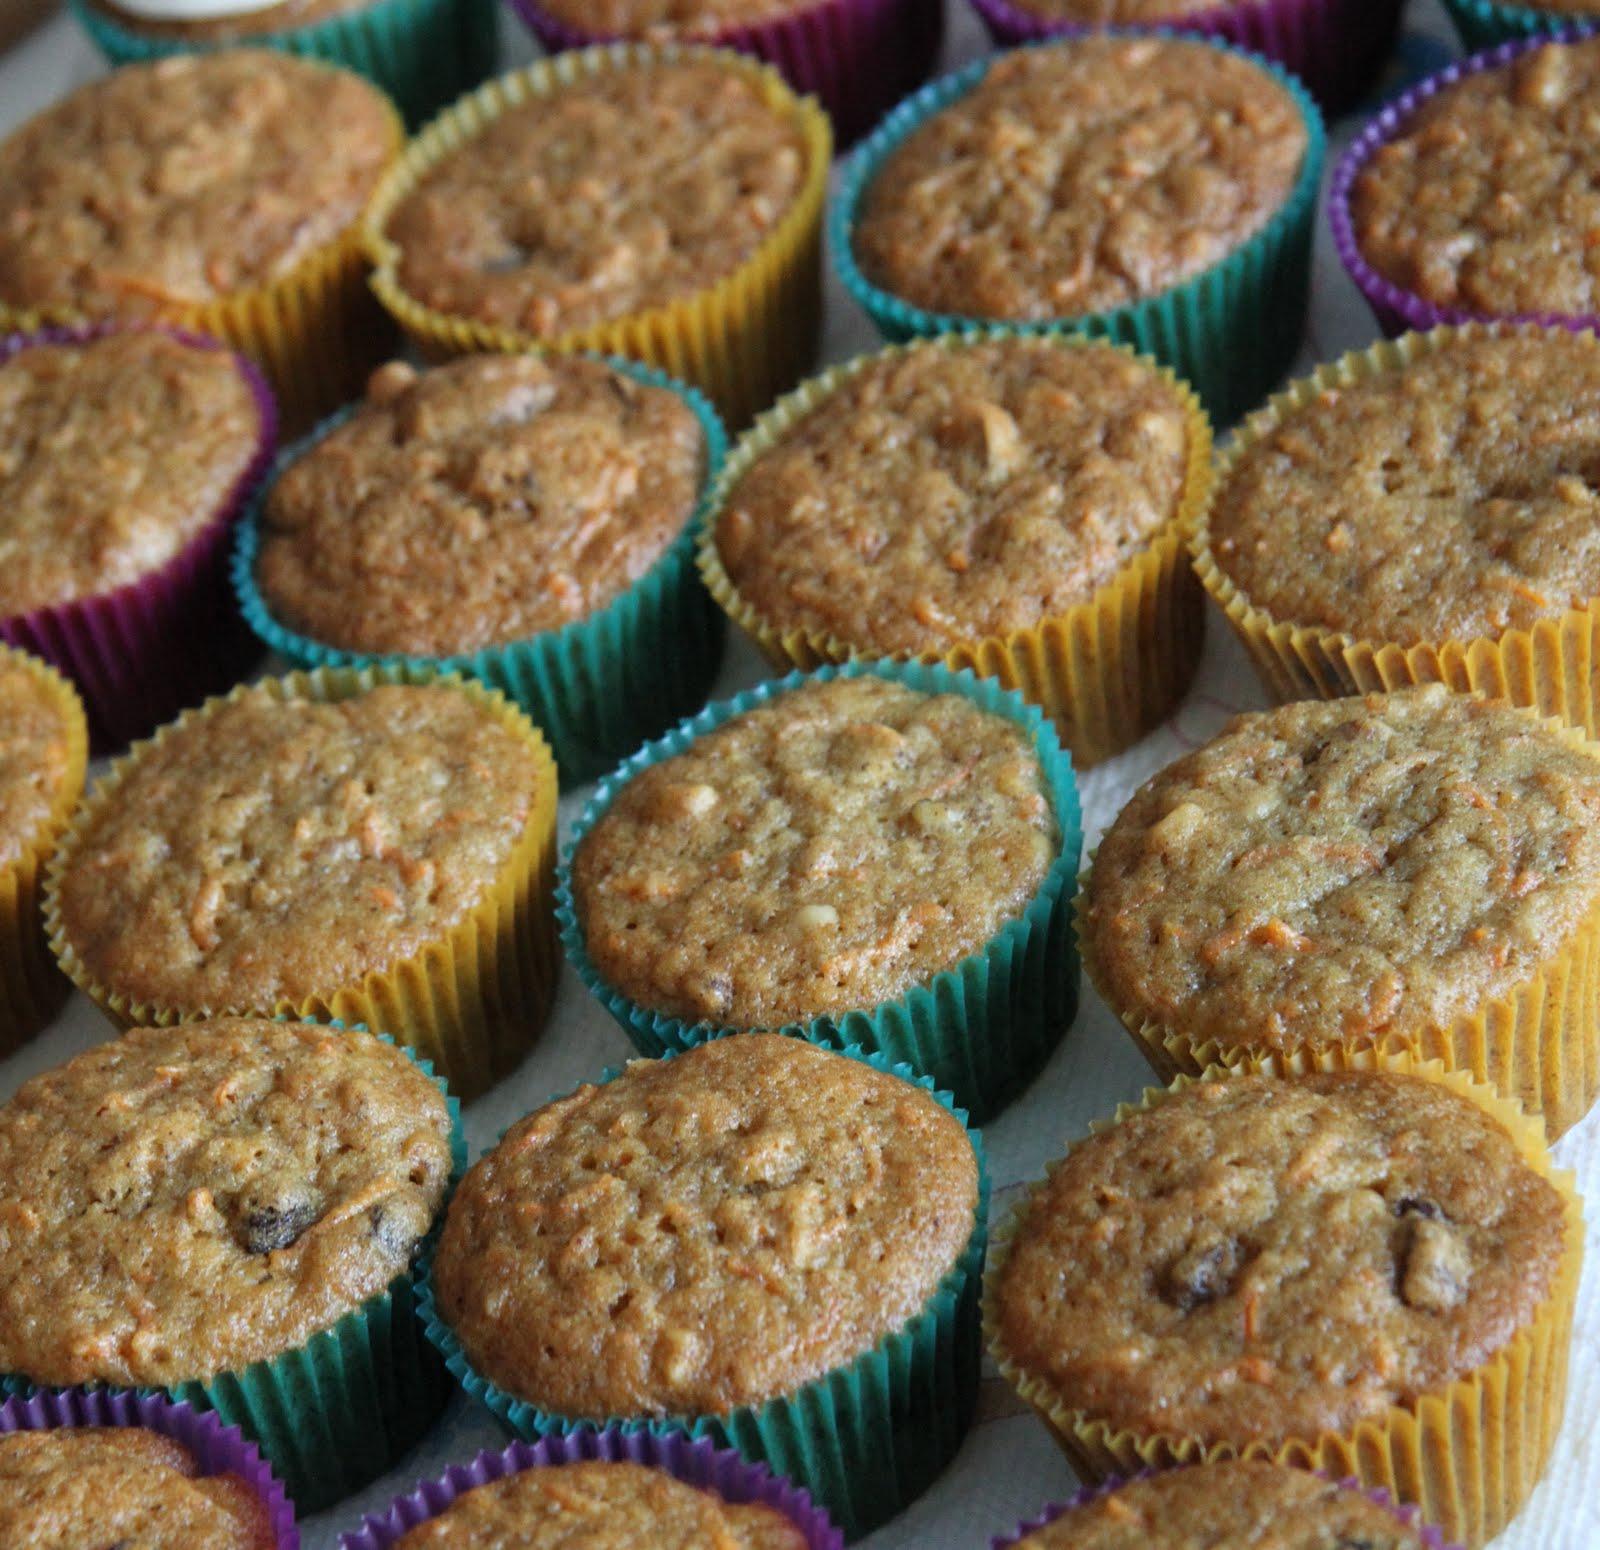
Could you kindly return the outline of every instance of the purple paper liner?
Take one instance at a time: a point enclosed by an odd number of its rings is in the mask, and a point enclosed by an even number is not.
[[[1214,8],[1150,19],[1148,27],[1204,35],[1232,43],[1276,61],[1296,75],[1330,117],[1353,106],[1369,94],[1393,50],[1404,0],[1240,0]],[[1037,15],[1010,0],[970,0],[992,38],[1001,48],[1102,30],[1092,24]]]
[[[115,590],[0,619],[0,639],[48,660],[71,679],[84,699],[94,754],[111,753],[144,736],[183,709],[236,684],[260,655],[260,648],[240,616],[229,579],[233,523],[266,474],[275,452],[278,418],[275,400],[260,370],[250,360],[210,337],[174,327],[105,323],[78,328],[52,328],[0,338],[0,367],[26,349],[40,345],[84,343],[117,332],[156,331],[190,346],[229,353],[252,391],[259,412],[260,436],[255,453],[213,519],[164,566]]]
[[[1132,1476],[1115,1478],[1084,1488],[1067,1500],[1048,1503],[1036,1516],[1022,1522],[1011,1533],[991,1538],[990,1550],[1010,1550],[1028,1536],[1039,1531],[1067,1512],[1110,1494],[1128,1484],[1153,1477],[1162,1471],[1146,1470]],[[1336,1480],[1322,1472],[1315,1473],[1344,1489],[1357,1491],[1418,1533],[1428,1550],[1460,1550],[1455,1546],[1447,1545],[1439,1528],[1421,1521],[1419,1509],[1411,1505],[1398,1503],[1385,1490],[1365,1488],[1355,1476]],[[1198,1465],[1186,1467],[1204,1468],[1208,1466]]]
[[[145,1428],[179,1443],[194,1456],[203,1475],[237,1474],[266,1508],[277,1550],[300,1550],[301,1539],[286,1492],[256,1448],[236,1427],[224,1425],[217,1415],[155,1395],[140,1396],[131,1391],[94,1391],[67,1389],[40,1392],[29,1398],[13,1398],[0,1405],[0,1433],[81,1427]]]
[[[1391,339],[1409,331],[1424,331],[1446,324],[1505,321],[1566,328],[1572,331],[1600,329],[1600,314],[1521,313],[1497,314],[1437,306],[1381,275],[1362,255],[1354,229],[1351,198],[1355,182],[1379,147],[1394,137],[1431,97],[1472,75],[1507,65],[1523,54],[1555,43],[1576,41],[1594,34],[1593,26],[1572,28],[1558,35],[1515,39],[1464,59],[1424,79],[1374,116],[1338,161],[1329,187],[1328,214],[1335,249],[1343,266],[1361,292],[1383,333]]]
[[[832,122],[839,149],[865,135],[892,106],[929,78],[943,42],[944,10],[942,0],[814,0],[798,10],[764,21],[695,33],[685,41],[731,49],[760,59],[776,68],[797,91],[818,97]],[[577,28],[547,12],[537,0],[511,0],[512,7],[549,53],[629,40],[616,34]]]
[[[626,1434],[616,1428],[590,1429],[545,1438],[536,1444],[515,1442],[502,1451],[483,1450],[470,1464],[451,1466],[441,1477],[420,1483],[412,1491],[397,1498],[383,1513],[366,1515],[360,1528],[342,1534],[339,1550],[390,1550],[405,1533],[444,1512],[457,1498],[476,1487],[528,1469],[588,1461],[629,1462],[663,1469],[681,1482],[710,1491],[730,1503],[764,1505],[781,1513],[801,1530],[809,1550],[843,1550],[843,1535],[805,1491],[731,1450],[715,1448],[707,1439],[692,1441],[681,1435]]]

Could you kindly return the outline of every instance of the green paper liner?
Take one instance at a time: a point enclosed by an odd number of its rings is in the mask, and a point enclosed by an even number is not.
[[[1593,12],[1546,10],[1533,7],[1498,3],[1494,0],[1443,0],[1444,7],[1466,51],[1470,55],[1503,43],[1530,38],[1559,37],[1592,29],[1596,19]]]
[[[265,645],[301,669],[331,667],[420,673],[456,673],[482,680],[517,703],[541,729],[550,743],[564,784],[587,782],[612,769],[622,758],[704,703],[722,658],[726,619],[699,582],[694,540],[727,452],[727,436],[716,410],[700,391],[655,369],[623,358],[583,353],[634,380],[677,393],[694,412],[705,438],[706,464],[699,495],[682,532],[641,579],[591,616],[522,640],[449,656],[361,653],[328,645],[293,631],[275,618],[254,579],[262,516],[277,476],[358,410],[352,405],[335,413],[280,456],[272,480],[267,481],[239,524],[232,564],[233,587],[246,623]]]
[[[449,1198],[466,1167],[466,1145],[459,1104],[430,1063],[382,1033],[382,1041],[397,1045],[439,1088],[446,1099],[451,1123],[452,1178],[432,1229],[417,1251],[412,1270],[294,1350],[201,1380],[133,1389],[140,1396],[159,1394],[218,1415],[256,1443],[302,1515],[322,1510],[386,1473],[431,1429],[449,1396],[450,1384],[437,1352],[422,1333],[417,1282],[443,1224]],[[19,1373],[0,1376],[0,1396],[62,1391],[37,1384]],[[92,1392],[127,1392],[112,1384],[79,1385]],[[343,1021],[306,1019],[301,1022],[344,1030]]]
[[[571,891],[571,865],[577,846],[626,783],[643,770],[684,750],[702,734],[800,684],[870,674],[928,693],[955,693],[1020,727],[1031,737],[1061,833],[1061,848],[1026,912],[1006,924],[985,947],[889,1003],[774,1029],[832,1049],[860,1046],[906,1066],[951,1093],[977,1124],[984,1122],[1030,1084],[1075,1020],[1078,1004],[1078,954],[1072,927],[1072,903],[1082,844],[1081,812],[1071,763],[1049,718],[998,682],[930,663],[872,659],[792,674],[711,706],[638,752],[600,784],[573,829],[557,879],[556,923],[567,958],[588,991],[600,1001],[644,1056],[674,1054],[735,1030],[654,1012],[608,985],[590,960]]]
[[[498,57],[497,0],[374,0],[351,11],[279,30],[242,34],[227,41],[145,33],[96,7],[92,0],[70,0],[72,12],[104,56],[114,65],[229,47],[264,47],[340,65],[366,77],[385,90],[413,128],[493,73]]]
[[[865,193],[890,154],[923,123],[976,88],[997,56],[982,59],[927,86],[901,103],[860,147],[847,166],[829,210],[827,235],[836,271],[846,289],[890,343],[1006,323],[1026,333],[1066,329],[1104,338],[1157,358],[1193,386],[1216,424],[1228,425],[1261,400],[1289,371],[1298,353],[1308,311],[1312,243],[1326,139],[1321,112],[1299,81],[1276,63],[1250,51],[1160,28],[1142,31],[1236,54],[1254,63],[1287,90],[1300,109],[1307,132],[1307,146],[1299,176],[1288,198],[1263,227],[1217,264],[1159,294],[1107,311],[1030,322],[935,313],[916,307],[869,281],[855,260],[852,237]],[[1026,45],[1033,48],[1072,47],[1070,39]]]
[[[964,1250],[920,1313],[854,1360],[760,1407],[741,1407],[724,1416],[701,1415],[644,1420],[619,1416],[602,1420],[554,1415],[509,1394],[475,1370],[435,1304],[432,1272],[435,1241],[430,1239],[418,1268],[417,1309],[426,1334],[463,1390],[492,1413],[505,1431],[528,1442],[603,1427],[626,1435],[685,1436],[734,1450],[808,1491],[853,1542],[889,1520],[929,1487],[957,1452],[975,1412],[980,1373],[982,1269],[986,1252],[990,1185],[982,1136],[952,1096],[908,1066],[852,1044],[835,1051],[927,1090],[965,1127],[978,1166],[978,1198],[973,1231]],[[604,1070],[601,1085],[615,1079],[623,1067]]]

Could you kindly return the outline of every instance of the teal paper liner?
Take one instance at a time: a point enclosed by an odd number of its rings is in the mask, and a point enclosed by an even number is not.
[[[1443,0],[1444,7],[1467,53],[1473,54],[1506,42],[1536,37],[1567,38],[1574,34],[1581,35],[1593,30],[1597,18],[1593,12],[1541,10],[1535,7],[1502,4],[1492,0]]]
[[[1279,82],[1297,102],[1309,138],[1300,174],[1287,200],[1265,226],[1217,264],[1155,296],[1103,312],[1034,321],[969,317],[925,311],[878,287],[865,276],[853,256],[853,232],[864,195],[889,155],[924,122],[976,88],[993,62],[993,55],[936,81],[902,102],[855,152],[844,171],[828,215],[828,243],[839,279],[886,339],[895,342],[1004,323],[1027,333],[1063,329],[1109,339],[1156,357],[1193,386],[1216,424],[1229,425],[1263,400],[1288,373],[1298,353],[1308,313],[1312,243],[1326,138],[1321,112],[1300,82],[1276,63],[1250,51],[1165,29],[1138,30],[1104,29],[1114,35],[1154,35],[1219,49],[1251,61]],[[1071,47],[1069,39],[1029,44],[1030,48]]]
[[[394,668],[417,674],[455,672],[483,680],[520,705],[551,742],[563,785],[594,779],[685,714],[703,705],[722,656],[726,620],[697,575],[695,536],[727,451],[727,436],[716,410],[700,391],[650,367],[617,357],[589,355],[636,381],[676,392],[693,410],[705,436],[706,465],[699,497],[684,529],[646,574],[596,614],[524,640],[452,656],[376,655],[343,650],[295,633],[274,618],[254,579],[261,518],[278,474],[357,411],[354,405],[337,412],[280,455],[273,478],[266,482],[238,525],[232,568],[234,589],[245,621],[260,640],[297,667]]]
[[[508,1393],[475,1371],[435,1302],[432,1271],[436,1240],[429,1241],[418,1269],[418,1309],[426,1334],[466,1393],[487,1408],[507,1432],[527,1442],[599,1428],[630,1435],[684,1436],[732,1449],[806,1490],[853,1542],[896,1515],[933,1483],[957,1452],[974,1415],[980,1376],[982,1270],[986,1251],[990,1186],[983,1140],[951,1095],[909,1067],[851,1044],[835,1051],[926,1089],[963,1124],[977,1159],[979,1188],[973,1231],[964,1250],[921,1312],[854,1360],[763,1406],[738,1408],[725,1416],[594,1419],[554,1415]],[[613,1081],[622,1068],[607,1068],[599,1082]],[[547,1100],[557,1103],[576,1088]]]
[[[557,875],[556,922],[569,963],[642,1054],[653,1057],[679,1052],[734,1030],[654,1012],[608,985],[590,959],[572,895],[571,872],[575,848],[629,780],[730,719],[803,683],[872,674],[929,693],[955,693],[1023,728],[1033,741],[1061,834],[1061,848],[1027,911],[1005,925],[985,947],[890,1003],[775,1029],[833,1049],[852,1046],[880,1052],[948,1090],[978,1124],[993,1116],[1034,1079],[1075,1019],[1078,1003],[1078,953],[1070,919],[1082,844],[1081,811],[1070,759],[1051,721],[1037,708],[990,679],[928,663],[871,659],[786,676],[711,706],[638,752],[599,785],[574,828]]]
[[[229,47],[262,47],[325,61],[354,70],[383,88],[394,100],[412,129],[496,72],[498,58],[497,0],[375,0],[352,11],[281,30],[241,36],[226,42],[144,34],[94,6],[91,0],[70,0],[72,11],[102,53],[114,65]]]
[[[442,1225],[449,1198],[466,1167],[466,1144],[458,1102],[428,1061],[397,1045],[439,1088],[446,1098],[451,1124],[452,1180],[433,1229],[418,1250],[413,1269],[299,1348],[204,1380],[128,1389],[102,1384],[79,1385],[86,1392],[153,1394],[215,1414],[256,1443],[302,1515],[322,1510],[383,1475],[431,1429],[449,1396],[449,1381],[436,1351],[421,1330],[417,1281]],[[0,1375],[0,1396],[67,1392],[39,1385],[19,1374]],[[340,1020],[306,1024],[344,1030]]]

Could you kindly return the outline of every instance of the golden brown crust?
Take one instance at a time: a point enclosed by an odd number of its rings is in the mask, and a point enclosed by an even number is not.
[[[541,0],[541,10],[590,37],[657,40],[684,39],[711,39],[728,29],[767,23],[821,6],[824,0]]]
[[[1530,1323],[1554,1284],[1566,1237],[1561,1197],[1526,1163],[1499,1122],[1441,1084],[1406,1075],[1351,1072],[1287,1078],[1251,1076],[1194,1084],[1074,1146],[1031,1199],[994,1289],[999,1342],[1019,1369],[1047,1383],[1062,1405],[1120,1429],[1271,1446],[1340,1431],[1442,1389],[1491,1359]]]
[[[1277,80],[1248,60],[1192,40],[1089,37],[999,56],[973,90],[923,123],[888,157],[865,192],[852,243],[867,279],[920,308],[975,318],[1037,320],[1099,312],[1158,293],[1218,262],[1268,222],[1294,189],[1307,148],[1307,130],[1295,100]]]
[[[449,1114],[441,1090],[403,1052],[369,1034],[289,1023],[231,1019],[132,1032],[30,1080],[0,1110],[0,1368],[44,1384],[167,1384],[208,1377],[293,1349],[378,1293],[406,1269],[442,1203],[451,1168]]]
[[[586,1086],[525,1118],[467,1175],[450,1208],[434,1269],[439,1307],[476,1370],[509,1393],[561,1415],[591,1417],[718,1413],[779,1397],[851,1360],[917,1315],[957,1262],[973,1230],[979,1188],[975,1155],[958,1121],[925,1091],[858,1061],[779,1035],[747,1034],[716,1040],[668,1061],[638,1061],[605,1086]]]
[[[38,843],[47,824],[61,807],[64,788],[75,772],[74,735],[59,695],[52,693],[44,677],[26,663],[0,652],[0,869],[14,863]]]
[[[1112,347],[1002,338],[952,347],[930,344],[875,360],[848,376],[756,458],[727,496],[715,530],[718,554],[741,598],[776,631],[800,630],[882,653],[920,653],[1031,627],[1088,600],[1176,516],[1189,461],[1187,406],[1173,383],[1152,366]]]
[[[683,529],[695,507],[705,465],[705,438],[689,404],[669,389],[645,385],[600,362],[575,357],[479,356],[420,373],[397,361],[378,370],[355,417],[322,439],[278,478],[265,508],[257,580],[274,618],[320,642],[358,652],[446,655],[519,640],[591,616],[645,574]]]
[[[161,333],[117,333],[85,343],[32,346],[0,365],[0,615],[13,615],[115,590],[163,567],[221,514],[262,445],[261,407],[235,358],[226,352],[187,345]]]

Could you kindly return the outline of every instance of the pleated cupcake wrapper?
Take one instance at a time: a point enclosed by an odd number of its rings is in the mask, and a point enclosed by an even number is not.
[[[85,1427],[148,1430],[176,1442],[193,1456],[202,1476],[229,1474],[237,1476],[265,1509],[275,1550],[300,1550],[301,1541],[291,1501],[256,1447],[235,1428],[224,1425],[217,1415],[155,1395],[73,1389],[36,1394],[30,1398],[14,1397],[0,1405],[0,1435]]]
[[[221,41],[144,33],[87,0],[69,0],[75,16],[108,61],[118,65],[233,46],[263,47],[342,66],[372,80],[396,102],[410,124],[418,124],[493,73],[498,55],[495,0],[375,0],[344,13],[282,29]]]
[[[275,395],[284,427],[296,433],[359,392],[372,368],[387,356],[393,329],[368,291],[359,218],[334,240],[309,253],[283,276],[257,287],[230,292],[210,302],[145,303],[129,320],[159,323],[205,335],[251,358],[263,370]],[[0,333],[33,333],[52,327],[82,328],[97,321],[66,305],[23,310],[0,301]],[[385,97],[397,159],[406,138],[400,116]]]
[[[850,1043],[835,1052],[923,1088],[962,1123],[977,1160],[979,1192],[972,1234],[959,1257],[920,1312],[859,1356],[788,1394],[722,1415],[582,1418],[553,1414],[512,1395],[476,1371],[436,1303],[432,1244],[418,1270],[418,1310],[426,1333],[463,1389],[492,1413],[505,1430],[526,1442],[580,1435],[600,1427],[624,1437],[685,1438],[736,1452],[800,1486],[853,1542],[896,1515],[930,1486],[957,1452],[974,1415],[980,1374],[980,1304],[990,1186],[983,1139],[955,1098],[909,1065]],[[613,1081],[625,1067],[604,1070],[600,1085]]]
[[[1494,637],[1436,640],[1407,647],[1277,618],[1253,603],[1220,567],[1212,547],[1208,512],[1189,531],[1198,576],[1246,647],[1269,694],[1281,701],[1387,691],[1438,682],[1457,692],[1479,692],[1555,716],[1593,736],[1600,732],[1600,600]],[[1289,386],[1242,426],[1218,461],[1218,488],[1222,490],[1247,449],[1269,436],[1284,419],[1328,389],[1349,386],[1401,368],[1460,338],[1486,337],[1517,326],[1476,324],[1405,337],[1349,354]]]
[[[1193,580],[1182,536],[1187,523],[1199,518],[1210,497],[1213,484],[1211,424],[1191,389],[1165,368],[1158,368],[1184,403],[1189,458],[1176,513],[1143,551],[1085,603],[1013,634],[973,640],[919,658],[995,679],[1045,710],[1080,770],[1119,752],[1159,724],[1182,698],[1199,662],[1204,620],[1203,595]],[[805,669],[874,654],[869,647],[799,627],[785,629],[769,622],[736,589],[716,546],[716,525],[733,490],[748,472],[791,428],[862,369],[908,347],[892,347],[875,355],[863,355],[812,378],[764,414],[738,444],[714,491],[698,536],[698,564],[706,586],[724,610],[775,665]],[[1016,328],[996,327],[937,337],[932,346],[954,351],[980,341],[1020,337]],[[1042,335],[1069,349],[1096,341],[1060,330]]]
[[[676,1479],[734,1504],[763,1506],[783,1515],[803,1537],[806,1550],[842,1550],[843,1537],[806,1492],[731,1450],[715,1448],[708,1439],[692,1440],[680,1434],[655,1434],[610,1428],[543,1437],[536,1445],[515,1441],[503,1451],[483,1450],[468,1464],[451,1466],[442,1476],[422,1483],[394,1501],[384,1513],[366,1515],[360,1528],[341,1535],[339,1550],[391,1550],[407,1532],[443,1514],[460,1497],[473,1489],[529,1470],[595,1461],[633,1464],[665,1471]]]
[[[1091,1482],[1146,1469],[1243,1457],[1317,1470],[1413,1504],[1450,1539],[1476,1550],[1501,1531],[1522,1507],[1546,1467],[1564,1412],[1570,1339],[1583,1253],[1582,1205],[1569,1173],[1554,1171],[1540,1122],[1465,1073],[1399,1051],[1378,1057],[1375,1069],[1423,1076],[1466,1098],[1506,1128],[1524,1161],[1555,1188],[1564,1205],[1565,1248],[1549,1294],[1528,1323],[1490,1360],[1447,1386],[1386,1410],[1346,1431],[1270,1443],[1241,1436],[1211,1443],[1190,1434],[1121,1430],[1069,1404],[1045,1378],[1025,1371],[1006,1348],[994,1302],[1012,1242],[1042,1184],[1035,1187],[997,1232],[985,1277],[984,1329],[988,1347],[1006,1380],[1042,1419],[1081,1476]],[[1148,1089],[1139,1104],[1120,1106],[1114,1119],[1091,1128],[1105,1130],[1137,1111],[1158,1106],[1195,1080],[1181,1075],[1169,1089]],[[1272,1070],[1270,1063],[1251,1061],[1231,1069],[1211,1067],[1200,1080],[1224,1080],[1235,1074]]]
[[[1159,25],[1174,31],[1202,35],[1249,50],[1282,65],[1304,84],[1326,114],[1338,114],[1358,104],[1375,87],[1398,36],[1401,0],[1240,0],[1236,3],[1161,18]],[[1011,0],[971,0],[992,39],[1002,48],[1102,30],[1094,25],[1066,18],[1042,16]]]
[[[232,685],[247,671],[257,651],[227,594],[226,568],[233,523],[264,477],[276,446],[277,412],[273,396],[255,365],[241,354],[233,358],[254,399],[258,418],[257,444],[244,471],[206,525],[167,563],[121,588],[0,618],[0,640],[47,660],[72,679],[84,701],[96,753],[110,752],[149,732],[183,708]],[[85,343],[125,329],[116,324],[104,323],[73,328],[49,327],[0,339],[0,367],[32,347]],[[176,328],[153,329],[193,348],[221,349],[214,339]]]
[[[55,960],[118,1027],[171,1024],[227,1015],[283,1015],[363,1024],[386,1031],[433,1064],[463,1101],[479,1095],[520,1061],[538,1036],[553,997],[556,967],[550,900],[556,848],[557,770],[542,734],[511,701],[477,681],[382,667],[360,669],[320,668],[246,686],[183,716],[115,763],[80,806],[46,872],[45,922]],[[138,1002],[99,982],[73,946],[60,910],[60,882],[79,837],[111,800],[135,759],[216,706],[265,689],[276,698],[337,702],[383,683],[453,683],[526,747],[537,768],[537,784],[528,822],[499,872],[467,916],[422,949],[356,981],[269,1006],[212,1006]]]
[[[1095,1485],[1087,1486],[1066,1500],[1049,1503],[1035,1516],[1022,1522],[1012,1533],[992,1538],[990,1550],[1012,1550],[1029,1536],[1039,1532],[1070,1511],[1086,1506],[1135,1481],[1154,1477],[1157,1471],[1145,1470],[1127,1477],[1112,1477]],[[1367,1489],[1353,1476],[1339,1478],[1323,1473],[1331,1483],[1361,1493],[1377,1506],[1390,1513],[1419,1537],[1426,1550],[1458,1550],[1447,1545],[1440,1530],[1435,1526],[1423,1523],[1417,1507],[1396,1502],[1387,1490]]]
[[[0,644],[0,672],[19,664],[37,677],[61,711],[69,728],[68,770],[48,816],[16,859],[0,864],[0,1057],[13,1053],[50,1021],[65,1000],[70,986],[54,963],[47,944],[40,911],[41,880],[45,865],[83,789],[88,757],[88,736],[83,706],[69,682],[47,664]]]
[[[1192,40],[1250,58],[1288,91],[1300,109],[1308,136],[1301,172],[1286,201],[1261,228],[1217,264],[1159,294],[1112,310],[1013,326],[1023,333],[1068,330],[1128,345],[1165,363],[1195,388],[1214,422],[1226,426],[1260,401],[1287,373],[1298,351],[1308,310],[1311,246],[1326,138],[1320,112],[1302,85],[1278,65],[1258,55],[1206,39]],[[976,88],[994,61],[989,57],[934,82],[900,104],[854,154],[845,169],[829,214],[829,238],[835,269],[848,292],[890,342],[980,328],[995,320],[936,313],[916,307],[869,281],[854,257],[852,237],[867,191],[891,154],[920,126]],[[1114,35],[1132,35],[1128,29],[1109,29]],[[1154,36],[1178,36],[1160,28]]]
[[[729,49],[761,59],[778,70],[796,91],[817,97],[826,112],[842,145],[848,145],[872,128],[893,105],[927,79],[938,56],[944,33],[944,7],[935,0],[801,0],[799,8],[759,21],[694,33],[695,42]],[[511,0],[512,7],[550,54],[622,40],[557,17],[538,0]]]
[[[640,1053],[653,1057],[683,1051],[737,1029],[687,1021],[646,1008],[607,983],[590,959],[571,889],[572,858],[582,840],[633,776],[683,751],[714,728],[804,683],[871,674],[928,693],[955,693],[1019,727],[1031,740],[1061,833],[1061,849],[1029,907],[977,952],[892,1001],[875,1007],[785,1025],[777,1030],[829,1048],[861,1046],[904,1064],[951,1092],[977,1123],[996,1113],[1031,1082],[1059,1044],[1078,1011],[1077,958],[1071,927],[1072,886],[1082,847],[1081,811],[1071,766],[1052,725],[1039,711],[993,681],[932,664],[858,661],[767,682],[730,700],[714,703],[664,737],[643,748],[599,785],[573,830],[556,886],[556,918],[566,957],[585,987],[611,1014]]]
[[[706,469],[694,517],[648,572],[609,604],[590,617],[526,639],[451,656],[377,655],[340,649],[295,632],[274,617],[254,577],[269,486],[262,491],[240,525],[232,563],[233,586],[246,622],[262,642],[298,667],[377,668],[413,673],[457,673],[484,681],[520,704],[549,740],[564,781],[574,783],[599,777],[640,745],[704,703],[721,658],[724,620],[699,583],[694,566],[694,528],[726,453],[726,436],[713,407],[698,391],[637,363],[605,356],[605,363],[637,381],[675,391],[693,409],[705,439]],[[279,475],[357,411],[351,406],[331,417],[278,460]],[[360,609],[359,587],[354,587],[350,606]]]
[[[416,1253],[415,1268],[396,1277],[389,1286],[293,1350],[206,1378],[156,1387],[118,1388],[97,1385],[71,1390],[44,1389],[20,1373],[0,1377],[0,1391],[57,1405],[63,1395],[80,1395],[97,1403],[130,1405],[161,1397],[215,1415],[258,1445],[303,1515],[322,1510],[385,1473],[428,1432],[448,1400],[450,1383],[419,1322],[416,1279],[441,1230],[445,1212],[442,1205],[433,1228]],[[427,1059],[410,1056],[446,1097],[451,1129],[451,1192],[466,1168],[466,1144],[458,1100]],[[347,1024],[337,1019],[302,1018],[343,1031]]]
[[[1592,17],[1576,11],[1563,12],[1497,3],[1493,0],[1442,0],[1465,49],[1471,54],[1513,40],[1534,37],[1546,38],[1565,35],[1592,22]]]
[[[364,226],[366,252],[375,268],[371,283],[380,301],[427,357],[437,359],[473,352],[584,351],[632,358],[701,388],[732,426],[741,426],[805,373],[816,354],[820,324],[820,255],[822,212],[833,141],[829,122],[814,100],[796,96],[773,69],[739,53],[679,46],[613,45],[565,52],[489,82],[448,109],[412,142],[402,160],[379,187]],[[384,231],[389,217],[434,164],[464,146],[509,108],[610,72],[641,68],[673,59],[709,59],[749,80],[773,110],[793,123],[803,140],[808,164],[801,192],[766,240],[745,263],[688,297],[545,339],[529,332],[437,310],[410,295],[399,280],[400,250]]]
[[[1548,36],[1523,36],[1455,63],[1419,82],[1372,118],[1336,164],[1329,188],[1328,215],[1334,246],[1342,264],[1368,304],[1381,330],[1392,338],[1409,330],[1424,331],[1443,325],[1495,320],[1466,309],[1436,306],[1384,277],[1363,255],[1355,233],[1351,199],[1358,178],[1377,151],[1405,129],[1418,110],[1436,94],[1481,71],[1500,68],[1525,53],[1554,41],[1578,41],[1588,30],[1569,26]],[[1600,329],[1600,314],[1574,315],[1545,313],[1510,317],[1503,320],[1576,329]]]

